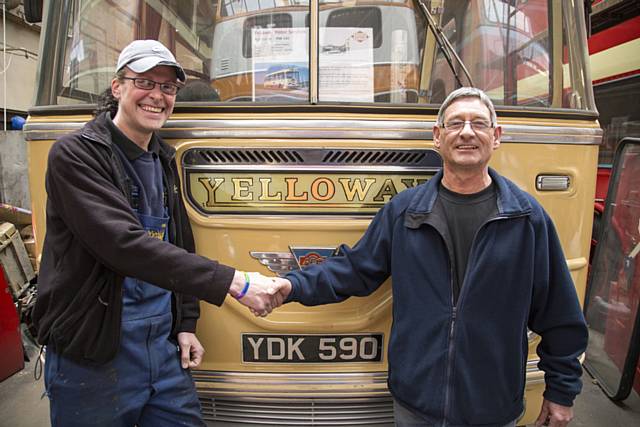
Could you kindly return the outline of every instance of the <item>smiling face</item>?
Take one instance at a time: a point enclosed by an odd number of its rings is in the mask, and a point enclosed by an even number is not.
[[[115,98],[119,100],[118,111],[113,120],[117,127],[134,142],[146,149],[153,132],[161,128],[171,114],[175,103],[175,95],[169,95],[162,92],[158,84],[151,90],[140,89],[135,86],[133,80],[124,79],[120,80],[116,78],[112,82],[112,92]],[[136,73],[125,67],[125,78],[144,78],[161,83],[177,83],[175,68],[167,66],[158,66],[144,73]]]
[[[499,126],[489,128],[483,131],[474,131],[468,122],[461,130],[454,131],[446,128],[447,124],[456,121],[476,121],[480,120],[491,123],[490,111],[478,97],[464,97],[456,100],[447,108],[444,114],[444,127],[434,126],[433,130],[434,136],[434,144],[442,156],[445,167],[454,172],[459,171],[486,171],[493,151],[499,147],[502,130]]]

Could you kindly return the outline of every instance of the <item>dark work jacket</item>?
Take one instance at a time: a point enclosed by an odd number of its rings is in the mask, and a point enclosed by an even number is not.
[[[437,218],[433,211],[442,171],[426,183],[398,194],[378,212],[361,240],[352,248],[342,245],[341,255],[287,275],[293,286],[288,300],[314,305],[341,301],[348,297],[369,295],[392,275],[393,323],[388,344],[389,388],[396,399],[433,423],[446,420],[449,425],[503,425],[517,418],[522,413],[528,350],[527,327],[542,337],[538,347],[539,367],[545,374],[544,398],[569,407],[581,389],[581,367],[578,357],[586,350],[587,329],[562,249],[552,221],[536,200],[505,178],[490,170],[497,192],[497,215],[481,226],[475,237],[469,254],[467,271],[457,304],[453,305],[452,276],[455,267],[442,234],[442,218]]]
[[[58,353],[81,363],[102,364],[114,358],[119,348],[122,306],[123,277],[133,277],[173,292],[172,307],[174,321],[172,335],[182,332],[194,332],[199,314],[199,298],[216,305],[222,305],[235,270],[194,253],[195,243],[181,195],[174,149],[158,138],[170,216],[169,243],[147,235],[131,206],[128,178],[114,149],[104,112],[79,130],[61,137],[50,149],[46,176],[47,206],[46,235],[44,241],[38,284],[38,297],[33,315],[39,343],[53,346]]]

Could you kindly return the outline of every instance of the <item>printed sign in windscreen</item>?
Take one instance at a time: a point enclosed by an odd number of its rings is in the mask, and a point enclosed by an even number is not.
[[[320,31],[319,64],[319,101],[356,102],[374,102],[373,35],[373,28],[322,27]]]
[[[274,102],[308,102],[309,96],[308,41],[308,28],[252,28],[252,35],[253,89],[252,93],[253,101]]]

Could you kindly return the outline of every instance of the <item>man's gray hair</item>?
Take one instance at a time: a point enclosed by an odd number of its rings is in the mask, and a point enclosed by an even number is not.
[[[485,92],[479,89],[471,87],[462,87],[455,90],[449,94],[440,107],[437,118],[437,125],[442,126],[443,124],[445,111],[453,102],[460,98],[471,97],[478,98],[488,109],[490,113],[490,118],[492,126],[497,125],[497,117],[494,106],[490,98],[486,94]]]

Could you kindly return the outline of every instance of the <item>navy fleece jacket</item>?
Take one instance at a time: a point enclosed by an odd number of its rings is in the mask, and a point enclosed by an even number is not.
[[[352,248],[342,245],[341,255],[286,276],[293,284],[288,300],[310,305],[338,302],[352,296],[365,296],[377,289],[388,277],[392,275],[393,299],[393,324],[388,345],[389,387],[395,399],[434,422],[446,419],[452,425],[502,425],[517,418],[522,413],[528,350],[527,327],[542,337],[538,350],[540,368],[545,374],[545,398],[569,407],[581,389],[581,367],[578,358],[585,350],[587,342],[587,328],[554,225],[547,214],[534,198],[491,169],[490,174],[497,187],[498,214],[479,229],[472,245],[465,279],[456,307],[452,302],[452,264],[441,230],[442,219],[432,212],[442,174],[438,174],[426,183],[398,194],[375,217],[361,240]]]

